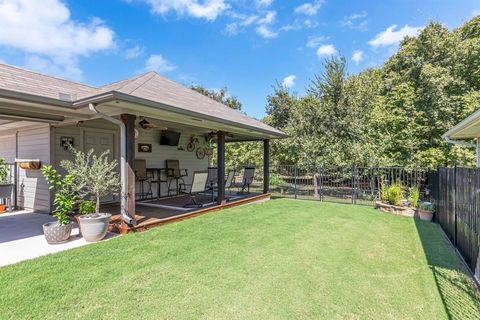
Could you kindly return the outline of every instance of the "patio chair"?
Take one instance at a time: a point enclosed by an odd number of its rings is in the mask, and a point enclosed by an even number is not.
[[[153,197],[152,186],[152,177],[149,177],[147,173],[146,162],[146,160],[142,159],[135,159],[135,176],[140,185],[140,189],[138,193],[136,193],[136,196],[140,197],[141,200],[145,199],[149,196]],[[147,189],[145,189],[145,182],[147,185]]]
[[[190,195],[190,202],[183,206],[189,208],[187,207],[199,208],[203,206],[203,204],[196,201],[196,197],[199,193],[203,193],[206,191],[206,187],[208,176],[208,171],[197,171],[193,173],[192,184],[184,184],[185,189],[182,192]]]
[[[168,183],[168,194],[169,196],[172,191],[175,191],[176,196],[180,193],[182,185],[183,186],[185,186],[184,177],[188,176],[188,172],[187,169],[180,169],[180,167],[179,160],[166,160],[167,177]],[[173,190],[171,186],[173,181],[175,181],[175,187]]]
[[[233,187],[235,178],[235,170],[229,170],[227,174],[227,177],[225,181],[225,189],[231,191],[229,190]]]
[[[235,187],[239,188],[239,190],[238,194],[249,194],[250,192],[250,186],[253,182],[254,178],[255,168],[253,167],[245,167],[244,170],[243,177],[241,182],[234,182],[232,186]]]
[[[207,191],[211,191],[211,197],[213,202],[214,200],[214,191],[217,186],[218,168],[216,167],[208,167],[207,171],[208,173],[208,175],[206,185],[206,189]]]

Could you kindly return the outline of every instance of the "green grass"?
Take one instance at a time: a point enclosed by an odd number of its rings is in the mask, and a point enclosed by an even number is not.
[[[355,319],[438,319],[451,318],[466,319],[479,317],[479,297],[456,256],[437,225],[379,212],[368,207],[284,199],[277,199],[265,203],[243,206],[205,215],[137,234],[133,234],[0,269],[0,319],[7,319],[130,319],[290,319],[294,318]]]

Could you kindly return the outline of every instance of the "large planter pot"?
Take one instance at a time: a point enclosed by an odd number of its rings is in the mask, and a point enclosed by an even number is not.
[[[81,231],[82,235],[87,242],[93,242],[98,241],[104,238],[108,230],[108,226],[111,218],[111,214],[105,213],[94,213],[90,214],[78,216],[78,220],[80,224],[79,227]]]
[[[44,235],[46,239],[49,244],[57,244],[64,243],[68,241],[72,232],[73,222],[69,221],[64,225],[59,224],[57,220],[56,222],[51,222],[43,224]]]
[[[434,213],[431,211],[429,211],[418,209],[418,216],[421,220],[428,221],[432,221]]]

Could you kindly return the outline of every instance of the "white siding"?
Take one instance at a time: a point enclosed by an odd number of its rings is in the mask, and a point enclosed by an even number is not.
[[[5,158],[8,163],[12,163],[15,161],[16,153],[16,139],[15,134],[11,135],[5,136],[0,136],[0,157]]]
[[[18,204],[21,208],[32,209],[41,212],[50,212],[50,192],[49,187],[42,175],[41,170],[26,170],[18,168]],[[17,134],[18,151],[17,158],[24,159],[39,159],[44,164],[50,164],[50,128],[48,124],[32,129],[21,129]]]
[[[147,163],[147,168],[165,168],[165,160],[179,160],[181,169],[188,169],[188,177],[184,178],[186,183],[190,183],[194,171],[206,170],[209,163],[208,156],[201,160],[197,159],[195,152],[190,152],[186,151],[186,146],[193,132],[182,131],[179,145],[185,150],[178,150],[178,147],[160,145],[160,137],[161,131],[153,129],[147,130],[138,129],[140,133],[139,137],[135,142],[136,159],[145,159]],[[74,137],[74,147],[81,150],[85,149],[85,134],[93,132],[103,133],[112,132],[115,134],[115,142],[113,154],[115,155],[115,159],[119,160],[119,129],[113,130],[111,124],[97,121],[95,123],[87,122],[81,127],[72,126],[55,128],[54,141],[55,164],[58,166],[61,160],[67,159],[71,159],[71,153],[63,149],[60,144],[60,140],[62,136]],[[152,144],[152,153],[147,153],[137,152],[138,148],[138,143],[147,143]],[[161,187],[162,195],[167,195],[167,187],[164,182]],[[155,196],[157,193],[156,184],[151,187]]]
[[[174,146],[170,146],[160,145],[160,139],[161,131],[152,129],[148,130],[139,129],[140,134],[138,139],[136,141],[136,159],[146,159],[147,168],[165,168],[166,164],[166,160],[179,160],[180,168],[188,170],[188,177],[184,178],[186,183],[191,183],[192,176],[194,171],[202,171],[207,170],[209,163],[208,156],[201,160],[197,159],[195,151],[189,152],[185,149],[191,136],[195,132],[182,131],[179,144],[185,150],[178,150],[178,147]],[[152,152],[148,153],[138,152],[138,143],[145,143],[152,144]],[[164,182],[161,187],[162,195],[167,195],[167,187]],[[152,185],[154,196],[156,193],[156,185]],[[201,142],[203,140],[198,136],[197,136]]]

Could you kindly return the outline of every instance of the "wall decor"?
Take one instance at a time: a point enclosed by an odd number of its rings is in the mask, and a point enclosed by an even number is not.
[[[74,138],[72,137],[62,136],[60,139],[60,143],[61,147],[65,150],[68,150],[70,146],[73,147],[74,147]]]
[[[138,152],[150,152],[151,154],[152,150],[152,144],[138,143]]]

